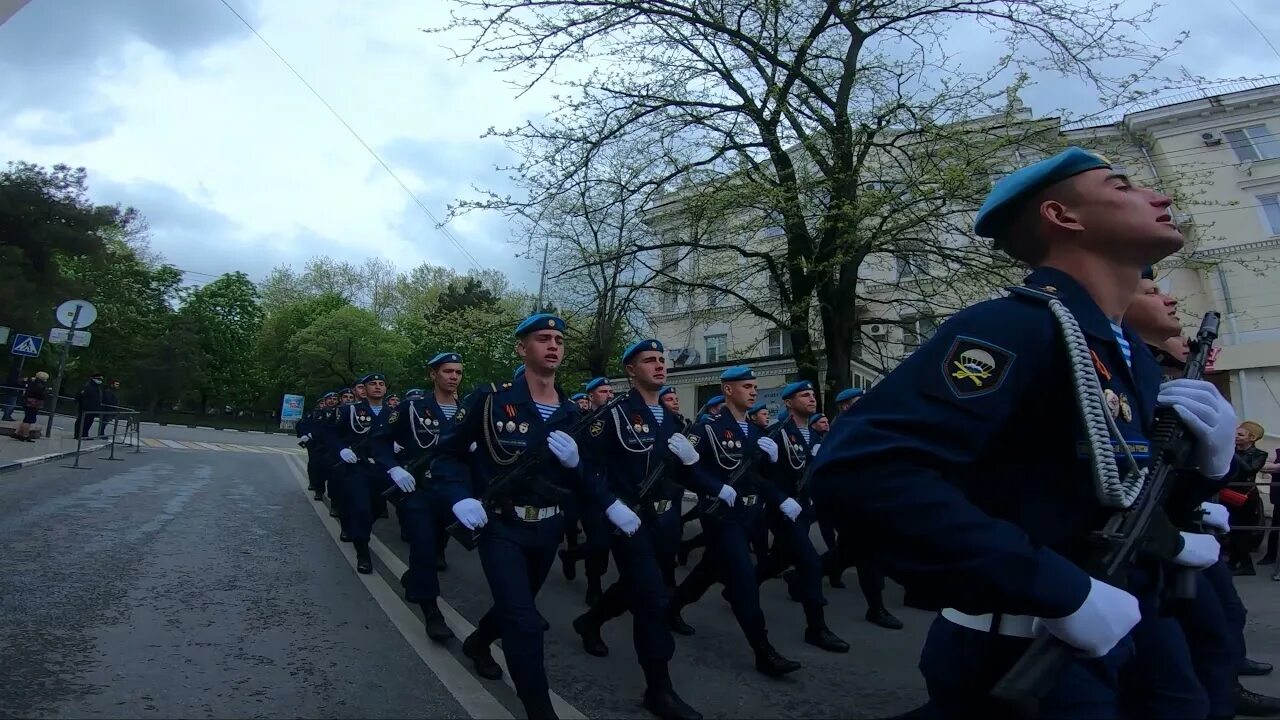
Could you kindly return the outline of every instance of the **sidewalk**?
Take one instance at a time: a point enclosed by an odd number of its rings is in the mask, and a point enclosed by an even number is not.
[[[11,440],[9,436],[19,423],[0,422],[0,473],[16,470],[27,466],[51,461],[75,455],[78,441],[72,436],[71,419],[59,417],[55,420],[53,437],[47,438],[42,437],[34,442],[22,442]],[[85,441],[80,445],[81,452],[91,452],[107,447],[108,442],[95,439]],[[125,446],[121,445],[117,450],[118,453]],[[43,432],[43,423],[40,428]]]

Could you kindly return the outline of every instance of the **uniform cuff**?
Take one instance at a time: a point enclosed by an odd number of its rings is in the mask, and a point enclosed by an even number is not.
[[[1061,618],[1072,614],[1082,606],[1091,588],[1090,576],[1078,566],[1059,554],[1046,548],[1040,548],[1036,553],[1036,563],[1028,590],[1029,614],[1044,618]]]

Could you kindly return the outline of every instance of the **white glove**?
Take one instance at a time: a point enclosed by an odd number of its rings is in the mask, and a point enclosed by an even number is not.
[[[1213,535],[1195,533],[1179,532],[1185,546],[1172,561],[1180,566],[1198,569],[1208,568],[1218,562],[1222,548],[1217,540]]]
[[[578,448],[573,438],[563,431],[557,430],[549,434],[547,440],[550,449],[560,462],[563,467],[570,469],[576,468],[580,463]]]
[[[778,458],[778,447],[775,441],[767,437],[763,437],[758,439],[757,443],[759,448],[767,454],[771,463],[776,463]]]
[[[641,526],[641,520],[637,514],[618,499],[606,509],[606,516],[613,524],[628,536],[634,535]]]
[[[414,491],[416,487],[416,482],[412,474],[405,470],[399,466],[388,469],[387,473],[396,485],[404,492],[409,493]]]
[[[471,453],[475,452],[477,448],[478,447],[476,442],[472,442],[468,448],[468,452]]]
[[[343,448],[339,453],[341,459],[345,462],[351,464],[357,463],[359,460],[358,456],[349,448]]]
[[[1204,525],[1224,533],[1230,531],[1229,518],[1229,512],[1227,508],[1221,504],[1209,502],[1205,502],[1200,506],[1200,510],[1203,511],[1202,521]]]
[[[461,524],[469,530],[475,530],[483,527],[487,524],[488,516],[481,502],[473,498],[465,498],[452,505],[452,512]]]
[[[801,513],[802,509],[799,503],[794,498],[788,498],[780,504],[779,508],[784,515],[790,520],[794,522],[798,518]]]
[[[1034,623],[1037,630],[1042,628],[1069,645],[1079,649],[1087,656],[1094,658],[1103,656],[1118,644],[1141,619],[1141,615],[1137,599],[1128,592],[1090,577],[1091,586],[1090,591],[1083,604],[1074,613],[1062,618],[1037,618]]]
[[[402,451],[403,447],[397,442],[393,442],[393,449],[394,453],[398,453]]]
[[[682,434],[677,433],[671,436],[668,442],[668,447],[671,453],[677,457],[686,466],[695,464],[699,459],[699,455],[687,438]]]
[[[718,498],[724,503],[729,506],[734,505],[737,497],[737,493],[733,487],[727,485],[723,485],[718,494]]]
[[[1212,479],[1217,479],[1226,476],[1235,453],[1234,439],[1237,422],[1233,408],[1211,383],[1202,380],[1176,379],[1162,384],[1157,399],[1158,404],[1171,406],[1197,442],[1192,458],[1202,474]]]
[[[816,456],[821,448],[821,443],[818,443],[812,446],[811,453],[812,456]]]
[[[309,432],[300,437],[300,442],[305,443],[309,442],[312,438],[312,436]]]

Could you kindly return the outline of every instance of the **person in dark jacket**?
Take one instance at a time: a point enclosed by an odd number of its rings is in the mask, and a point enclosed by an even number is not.
[[[15,440],[30,442],[35,442],[30,436],[31,427],[37,422],[39,411],[43,404],[47,389],[48,374],[40,370],[31,380],[26,383],[23,393],[23,402],[24,416],[22,422],[11,437]]]
[[[93,424],[97,416],[97,412],[103,409],[104,397],[103,376],[102,372],[95,372],[77,395],[77,419],[75,430],[77,437],[89,438]]]
[[[1256,475],[1267,462],[1268,457],[1265,451],[1255,445],[1265,432],[1257,422],[1245,421],[1238,426],[1235,437],[1236,457],[1226,486],[1221,494],[1222,502],[1230,509],[1230,522],[1231,526],[1260,526],[1263,522],[1263,502],[1256,484]],[[1261,542],[1261,533],[1251,530],[1233,530],[1228,534],[1227,545],[1229,562],[1234,575],[1255,575],[1256,571],[1251,555]]]
[[[117,380],[113,380],[106,384],[102,394],[103,400],[103,405],[102,409],[110,411],[115,411],[120,409],[118,405],[118,391],[121,383]],[[113,420],[119,416],[111,415],[104,415],[99,417],[98,422],[98,439],[107,439],[108,436],[106,430],[109,420]]]

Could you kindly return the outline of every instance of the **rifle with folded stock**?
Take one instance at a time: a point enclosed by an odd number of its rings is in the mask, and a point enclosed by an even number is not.
[[[1157,408],[1152,436],[1152,461],[1141,494],[1128,509],[1115,513],[1093,537],[1094,550],[1080,566],[1093,577],[1123,589],[1140,553],[1155,550],[1157,555],[1172,556],[1178,552],[1169,545],[1178,539],[1177,530],[1165,515],[1163,507],[1172,489],[1175,472],[1186,467],[1194,441],[1171,407]],[[1065,665],[1077,654],[1077,650],[1050,634],[1036,638],[1017,662],[992,689],[991,695],[1024,719],[1037,717],[1039,701],[1060,682]],[[1196,336],[1191,340],[1184,378],[1202,379],[1212,346],[1218,335],[1220,316],[1216,311],[1206,314]],[[1180,576],[1180,595],[1186,592],[1185,573]]]
[[[542,479],[540,475],[545,464],[559,462],[545,444],[536,450],[524,452],[508,470],[487,484],[486,489],[480,500],[488,513],[499,511],[508,506],[514,497],[529,491],[548,498],[564,497],[569,494],[569,490]],[[575,440],[595,422],[627,398],[627,393],[621,393],[599,408],[577,419],[564,431]],[[446,532],[468,550],[477,548],[480,531],[468,529],[459,522],[455,521],[446,527]]]

